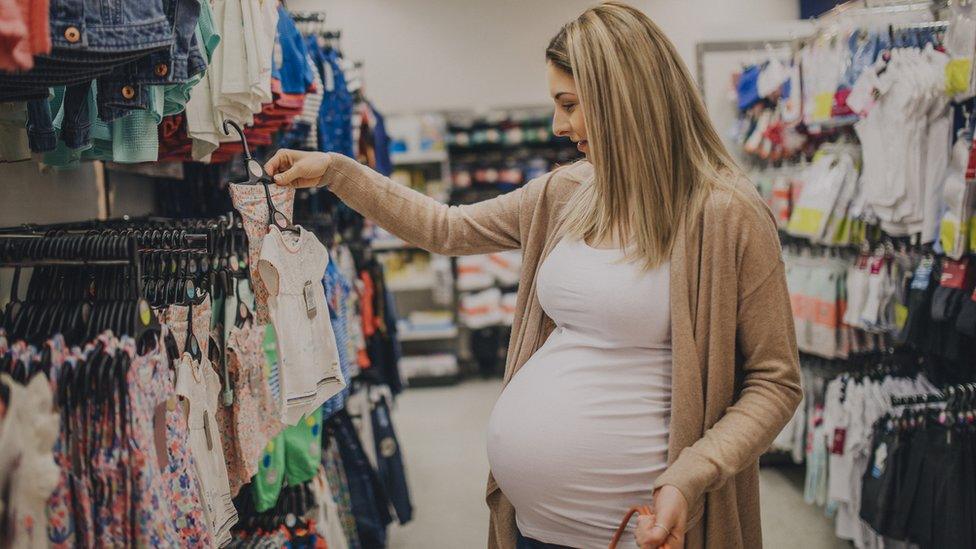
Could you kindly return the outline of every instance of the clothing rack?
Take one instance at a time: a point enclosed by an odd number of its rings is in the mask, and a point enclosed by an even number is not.
[[[976,383],[962,383],[964,384],[951,385],[936,392],[911,395],[897,396],[892,396],[891,403],[894,406],[912,405],[936,403],[946,403],[949,407],[959,404],[964,404],[972,403],[976,398]]]
[[[843,16],[860,15],[895,14],[927,10],[935,13],[944,6],[945,2],[923,1],[901,1],[895,0],[878,4],[869,0],[850,0],[831,9],[816,18],[817,22],[831,22]]]

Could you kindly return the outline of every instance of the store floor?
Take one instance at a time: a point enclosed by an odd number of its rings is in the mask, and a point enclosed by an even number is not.
[[[487,467],[485,432],[487,420],[499,390],[499,381],[471,381],[453,387],[408,389],[398,402],[394,417],[407,462],[407,472],[415,509],[414,521],[405,526],[391,528],[391,549],[463,549],[484,547],[487,536],[487,510],[483,499]],[[768,468],[762,471],[762,504],[765,546],[769,548],[829,549],[851,547],[834,536],[832,523],[816,508],[806,505],[798,488],[803,471]]]

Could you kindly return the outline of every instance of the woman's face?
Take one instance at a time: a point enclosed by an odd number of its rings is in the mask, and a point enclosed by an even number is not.
[[[588,156],[589,151],[584,114],[579,99],[575,80],[570,74],[550,62],[547,66],[547,72],[550,94],[555,104],[555,111],[553,119],[553,133],[557,136],[570,138],[577,146],[580,151]]]

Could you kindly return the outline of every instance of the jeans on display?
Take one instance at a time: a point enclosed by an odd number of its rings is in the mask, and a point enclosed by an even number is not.
[[[378,402],[374,403],[371,412],[371,417],[376,448],[377,471],[380,479],[383,483],[399,522],[405,524],[411,520],[413,510],[399,443],[390,418],[390,412],[386,397],[382,397]]]
[[[389,509],[389,503],[381,482],[363,450],[355,428],[347,412],[343,410],[332,416],[326,424],[326,440],[330,440],[337,444],[348,481],[352,510],[361,544],[364,549],[379,549],[386,547],[387,537],[387,527],[392,521]]]

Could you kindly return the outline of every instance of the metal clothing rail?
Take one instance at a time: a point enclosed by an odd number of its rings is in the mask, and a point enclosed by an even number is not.
[[[927,10],[934,13],[946,5],[946,1],[924,1],[920,2],[916,0],[902,1],[895,0],[890,1],[852,0],[836,6],[816,18],[818,22],[829,22],[842,16],[885,14],[895,14]]]

